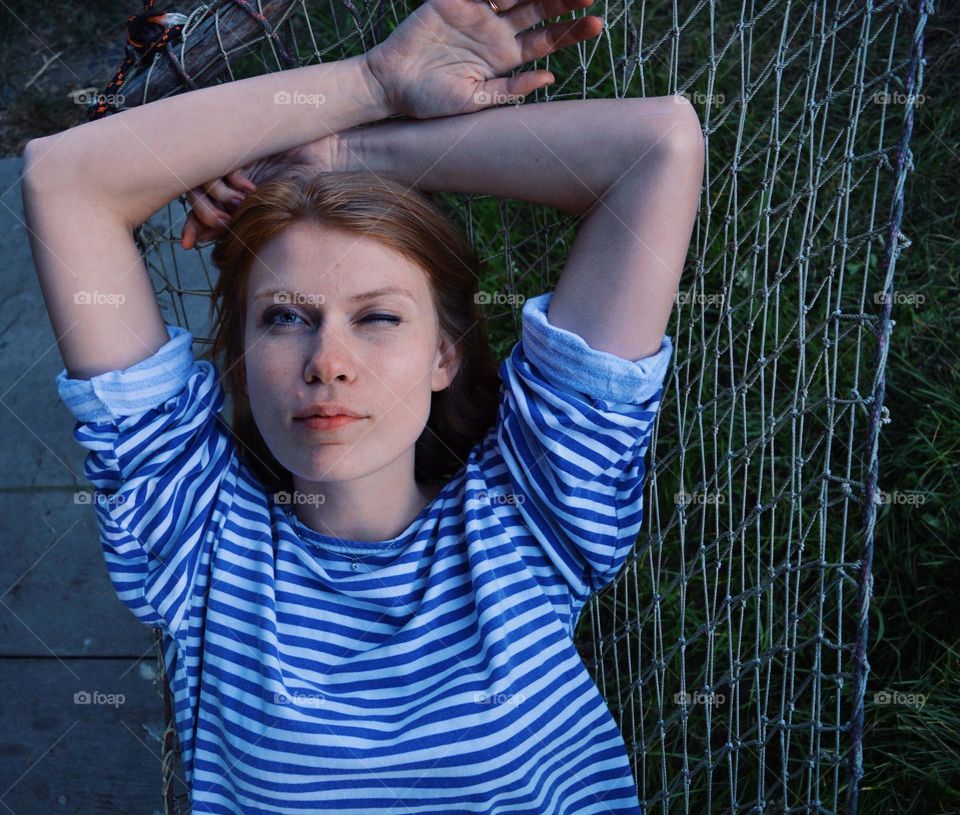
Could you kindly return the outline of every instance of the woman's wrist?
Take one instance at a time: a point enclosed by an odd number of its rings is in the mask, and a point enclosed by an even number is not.
[[[491,195],[543,204],[578,216],[584,214],[629,168],[662,162],[677,140],[685,143],[697,122],[689,116],[683,97],[570,100],[497,107],[472,113],[422,120],[397,120],[356,127],[341,132],[349,147],[342,159],[352,169],[366,169],[396,177],[422,191]]]
[[[407,156],[402,147],[402,133],[415,124],[411,122],[392,121],[356,127],[338,133],[327,147],[327,152],[325,160],[318,152],[317,159],[329,161],[335,169],[345,171],[365,171],[380,175],[389,175],[405,183],[411,184],[415,183],[415,157]],[[429,129],[428,122],[417,122],[416,126],[423,125],[424,130]]]

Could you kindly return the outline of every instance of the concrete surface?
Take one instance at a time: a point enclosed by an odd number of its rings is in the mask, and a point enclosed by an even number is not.
[[[77,502],[78,492],[92,489],[82,472],[85,450],[73,438],[74,418],[57,397],[55,378],[63,366],[37,280],[23,217],[20,183],[22,158],[0,159],[0,256],[5,267],[0,279],[0,408],[4,420],[0,422],[0,535],[4,555],[0,567],[0,813],[162,813],[160,736],[163,726],[163,701],[154,682],[156,659],[153,630],[139,623],[118,599],[107,575],[92,505]],[[148,255],[155,286],[165,278],[186,289],[210,289],[214,272],[198,255],[173,244]],[[164,297],[159,298],[165,319],[206,337],[208,299],[202,296]],[[123,697],[122,704],[77,704],[74,695],[83,691]],[[148,223],[165,230],[171,218],[162,210]],[[184,214],[176,201],[169,209],[178,214],[177,239]]]

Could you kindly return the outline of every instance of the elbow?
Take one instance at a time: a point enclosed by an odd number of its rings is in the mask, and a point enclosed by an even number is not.
[[[686,253],[703,189],[706,160],[705,138],[697,110],[685,96],[675,95],[642,100],[633,110],[639,111],[633,121],[645,148],[643,162],[630,177],[641,189],[669,198],[673,221],[684,234],[683,252]],[[657,215],[658,223],[666,224],[665,216]],[[675,263],[678,270],[683,266],[679,256]]]
[[[22,186],[34,190],[43,189],[49,186],[57,175],[53,167],[54,163],[49,155],[50,137],[42,137],[28,141],[24,148],[23,159]]]
[[[62,134],[70,131],[63,131],[54,134],[30,140],[25,146],[23,156],[23,186],[36,191],[56,188],[60,190],[89,186],[90,182],[84,171],[89,162],[84,160],[83,156],[77,152],[77,148],[69,138],[64,139]]]
[[[669,125],[662,140],[663,154],[667,159],[682,167],[687,168],[698,184],[702,181],[705,162],[705,141],[702,124],[696,109],[686,96],[676,95],[672,99],[676,100],[673,104],[675,108],[673,115],[669,117]]]
[[[629,109],[632,115],[622,117],[625,127],[625,152],[632,165],[639,157],[649,157],[649,161],[659,167],[667,167],[676,178],[682,178],[699,187],[702,182],[705,163],[705,140],[699,114],[688,98],[680,94],[657,97],[635,97],[630,99]]]

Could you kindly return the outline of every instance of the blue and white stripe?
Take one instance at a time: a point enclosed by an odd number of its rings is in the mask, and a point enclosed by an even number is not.
[[[145,624],[162,628],[184,766],[194,813],[471,813],[575,815],[642,812],[622,735],[573,645],[574,630],[585,599],[615,578],[635,542],[642,518],[643,462],[673,347],[667,336],[656,355],[634,362],[592,349],[580,338],[546,322],[551,291],[525,302],[522,339],[500,365],[502,384],[497,422],[471,452],[467,462],[401,535],[380,543],[341,540],[306,527],[287,506],[277,504],[242,460],[221,415],[224,399],[215,366],[192,358],[190,332],[168,325],[170,341],[152,357],[126,369],[83,380],[57,376],[59,394],[78,420],[73,435],[88,451],[84,471],[97,490],[96,510],[107,567],[119,598]]]

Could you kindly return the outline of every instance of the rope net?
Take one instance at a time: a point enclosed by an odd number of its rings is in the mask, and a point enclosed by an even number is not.
[[[914,108],[922,99],[923,31],[932,3],[767,2],[670,4],[609,0],[582,11],[605,18],[601,36],[522,68],[549,68],[559,80],[535,100],[685,94],[699,111],[708,149],[700,213],[670,327],[676,350],[650,447],[644,526],[632,556],[617,580],[585,606],[575,644],[622,729],[642,798],[649,813],[856,813],[869,663],[866,656],[874,526],[879,504],[893,500],[878,484],[878,431],[891,419],[883,403],[896,259],[912,242],[899,230]],[[184,13],[154,13],[152,1],[130,21],[126,61],[88,110],[91,118],[209,84],[358,55],[382,41],[414,7],[393,0],[312,2],[221,0]],[[487,196],[440,193],[433,197],[464,229],[490,270],[480,288],[531,297],[555,286],[575,233],[575,218],[539,205]],[[206,311],[214,273],[207,251],[184,253],[177,242],[188,211],[184,195],[136,230],[137,239],[167,320],[188,328],[200,344],[208,343]],[[167,685],[163,681],[168,725],[163,740],[163,796],[167,814],[188,808]],[[520,336],[519,297],[485,305],[492,345],[501,359]],[[165,678],[164,654],[157,631],[158,683]]]

